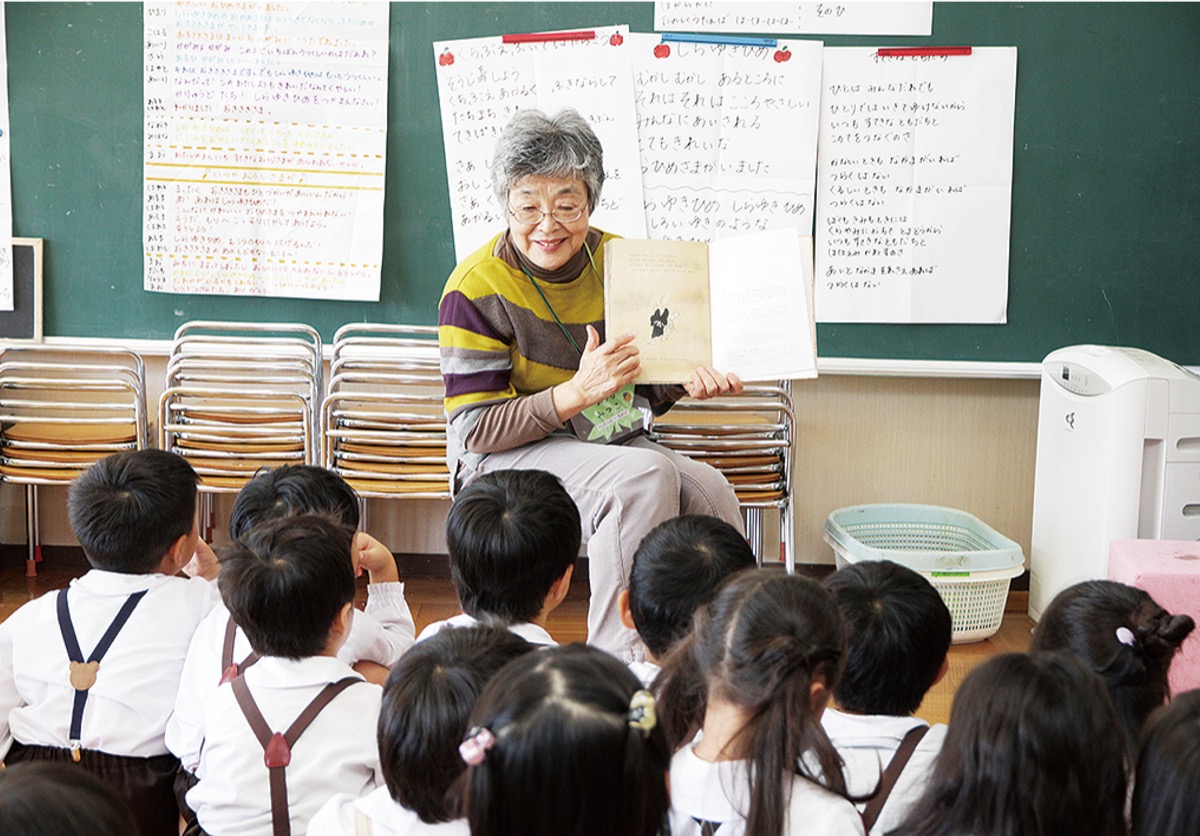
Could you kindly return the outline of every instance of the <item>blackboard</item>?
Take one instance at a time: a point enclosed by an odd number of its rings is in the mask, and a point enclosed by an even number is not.
[[[0,340],[38,342],[43,338],[43,308],[41,263],[43,256],[43,245],[40,239],[19,238],[12,241],[13,275],[13,311],[0,311]]]
[[[931,38],[827,37],[826,45],[1015,45],[1018,50],[1008,325],[819,325],[820,356],[927,360],[1036,361],[1058,346],[1086,342],[1139,346],[1181,363],[1200,365],[1200,91],[1200,5],[1193,3],[935,3]],[[389,115],[382,295],[378,304],[159,294],[142,291],[141,221],[142,131],[142,11],[140,3],[5,3],[8,43],[14,233],[45,238],[46,335],[168,339],[179,324],[192,319],[308,321],[326,336],[350,320],[433,324],[442,283],[454,264],[432,41],[627,22],[634,31],[653,31],[652,3],[403,3],[391,5]]]

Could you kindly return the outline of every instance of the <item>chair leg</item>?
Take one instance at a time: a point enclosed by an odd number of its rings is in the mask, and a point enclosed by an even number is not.
[[[756,507],[742,508],[745,522],[746,535],[755,557],[757,565],[761,568],[763,564],[763,538],[761,509]]]
[[[790,505],[790,501],[780,507],[780,528],[782,557],[787,573],[791,574],[795,572],[795,534],[794,519]]]
[[[42,559],[42,551],[38,521],[38,498],[36,485],[30,484],[26,486],[26,503],[28,555],[26,565],[26,577],[37,577],[37,565]]]

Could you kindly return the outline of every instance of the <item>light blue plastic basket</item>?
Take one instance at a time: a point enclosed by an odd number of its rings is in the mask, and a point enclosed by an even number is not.
[[[1001,624],[1011,580],[1024,572],[1024,559],[1021,547],[967,512],[947,507],[913,504],[877,504],[846,507],[832,512],[825,522],[824,538],[834,550],[838,567],[865,560],[892,560],[923,574],[941,595],[952,615],[952,640],[955,644],[982,640],[994,634]]]

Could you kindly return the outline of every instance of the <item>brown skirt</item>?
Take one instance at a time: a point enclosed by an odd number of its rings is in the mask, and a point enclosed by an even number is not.
[[[128,807],[142,836],[178,836],[180,815],[176,804],[173,786],[179,762],[174,755],[140,757],[115,755],[93,750],[81,750],[78,765],[107,783]],[[22,762],[46,761],[74,764],[71,749],[23,744],[14,741],[4,761],[10,765]]]

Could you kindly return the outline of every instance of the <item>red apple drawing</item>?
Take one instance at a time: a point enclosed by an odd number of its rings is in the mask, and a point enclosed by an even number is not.
[[[656,58],[665,58],[669,56],[671,51],[669,45],[665,43],[661,43],[654,47],[653,53]]]
[[[623,36],[618,32],[611,35],[609,41],[610,45],[615,46],[620,46],[623,42]]]
[[[453,64],[455,59],[452,53],[447,48],[439,55],[438,60],[439,65],[444,66],[448,66]]]
[[[774,54],[774,61],[778,63],[782,63],[790,60],[791,54],[787,46],[785,46],[778,50]]]

